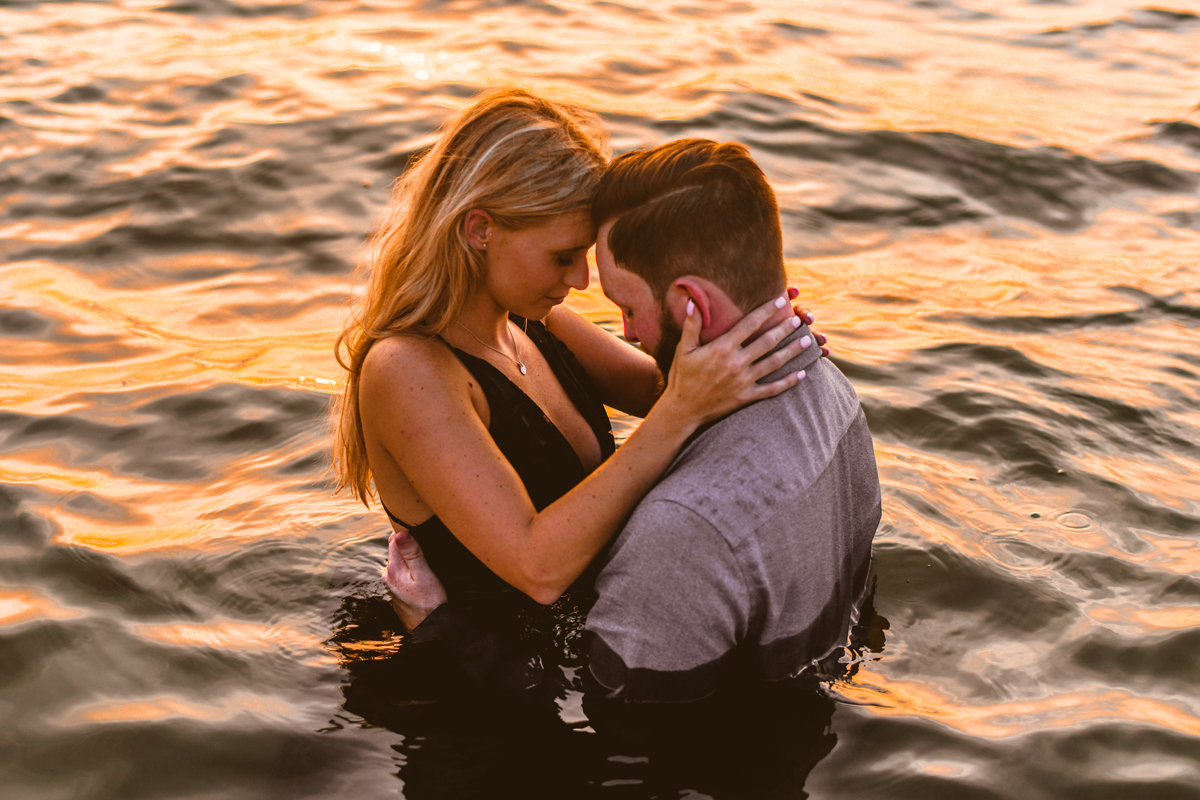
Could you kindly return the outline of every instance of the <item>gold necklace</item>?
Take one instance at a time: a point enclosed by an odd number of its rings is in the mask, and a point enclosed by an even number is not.
[[[516,365],[522,377],[527,374],[527,369],[525,364],[519,359],[520,354],[518,345],[514,335],[510,332],[513,342],[513,348],[519,358],[513,358],[502,351],[487,344],[462,323],[459,320],[458,324],[481,345],[511,361]],[[506,329],[508,324],[506,319]]]

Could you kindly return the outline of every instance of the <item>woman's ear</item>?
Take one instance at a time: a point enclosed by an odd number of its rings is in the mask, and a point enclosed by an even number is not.
[[[473,209],[468,211],[463,223],[466,240],[471,247],[482,250],[486,250],[489,237],[495,223],[489,213],[481,209]]]

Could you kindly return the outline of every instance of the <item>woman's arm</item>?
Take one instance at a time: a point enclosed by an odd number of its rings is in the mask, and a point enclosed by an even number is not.
[[[398,336],[379,343],[369,354],[361,376],[360,405],[368,439],[379,442],[422,500],[475,556],[504,580],[540,603],[553,603],[609,541],[687,439],[701,425],[749,402],[778,394],[800,381],[796,374],[762,386],[755,382],[793,358],[801,348],[796,340],[767,355],[794,327],[789,319],[748,344],[741,344],[777,310],[768,305],[746,316],[729,333],[702,347],[698,345],[699,313],[687,316],[668,386],[659,402],[619,451],[564,496],[537,513],[517,473],[496,446],[474,406],[466,373],[448,349],[433,341]]]
[[[556,306],[544,320],[546,327],[570,349],[594,383],[604,404],[636,417],[645,417],[653,406],[661,388],[662,377],[653,359],[640,349],[609,333],[565,306]]]

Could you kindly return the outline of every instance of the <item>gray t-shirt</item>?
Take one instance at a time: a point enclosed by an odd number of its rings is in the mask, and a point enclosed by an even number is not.
[[[776,374],[807,369],[807,377],[798,387],[735,412],[700,433],[682,451],[658,485],[641,502],[608,553],[596,583],[599,598],[587,617],[589,668],[609,698],[658,701],[696,700],[709,694],[732,673],[770,681],[788,677],[845,643],[854,607],[864,590],[869,571],[871,543],[881,517],[881,494],[871,438],[859,401],[849,382],[813,345]]]

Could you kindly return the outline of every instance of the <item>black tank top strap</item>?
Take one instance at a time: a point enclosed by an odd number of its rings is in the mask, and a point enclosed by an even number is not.
[[[381,498],[380,503],[388,518],[393,522],[410,531],[415,526],[408,524],[392,513],[382,501]]]

